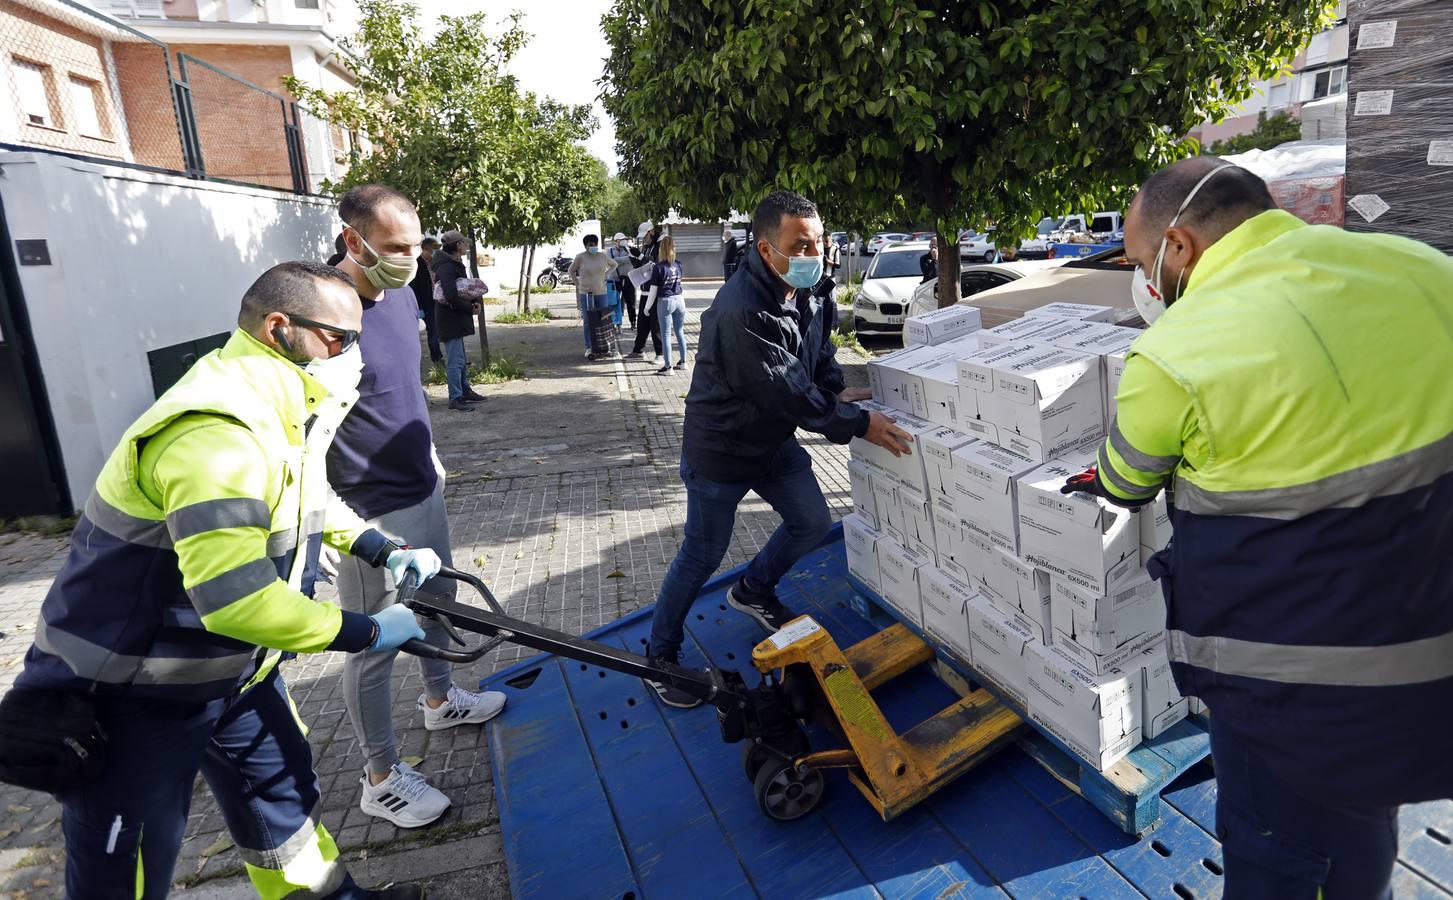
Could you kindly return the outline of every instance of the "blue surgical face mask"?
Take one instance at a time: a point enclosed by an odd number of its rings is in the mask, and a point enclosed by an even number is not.
[[[591,254],[595,254],[599,252],[599,247],[587,247],[587,252]]]
[[[767,246],[780,256],[788,260],[789,266],[788,272],[781,276],[788,285],[800,289],[814,287],[821,279],[823,272],[823,263],[821,255],[801,256],[789,256],[767,242]]]

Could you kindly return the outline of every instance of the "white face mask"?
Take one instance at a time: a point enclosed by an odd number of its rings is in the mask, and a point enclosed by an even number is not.
[[[345,396],[356,393],[360,381],[363,364],[360,347],[356,344],[347,350],[332,357],[314,359],[304,367],[304,371],[321,383],[331,396]]]
[[[1168,305],[1161,282],[1163,262],[1167,247],[1167,237],[1163,234],[1152,269],[1152,275],[1148,278],[1137,265],[1132,279],[1131,296],[1138,313],[1148,326],[1163,315]],[[1180,205],[1175,215],[1166,227],[1166,231],[1176,226],[1180,218],[1205,183],[1218,173],[1234,166],[1228,163],[1217,167],[1201,178],[1192,188]],[[1176,280],[1176,295],[1179,299],[1182,280],[1185,274],[1184,268]]]

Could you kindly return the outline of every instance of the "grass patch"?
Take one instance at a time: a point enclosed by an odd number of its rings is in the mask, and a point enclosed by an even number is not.
[[[74,530],[77,520],[76,516],[59,517],[55,516],[25,516],[8,520],[0,519],[0,533],[22,533],[46,536],[66,536]]]
[[[861,283],[856,283],[837,288],[835,295],[835,299],[838,305],[848,307],[852,307],[856,299],[861,293]]]
[[[524,360],[501,354],[493,357],[491,364],[487,367],[472,363],[468,366],[467,379],[471,384],[497,384],[528,378]],[[434,365],[425,377],[425,383],[431,385],[447,385],[447,376],[445,364],[441,362]]]
[[[505,312],[494,317],[493,322],[499,324],[525,324],[545,322],[554,318],[549,309],[543,308],[539,308],[521,312]]]
[[[560,285],[546,285],[534,284],[530,289],[530,294],[548,294],[563,291],[566,286]]]
[[[834,331],[831,335],[831,340],[837,348],[851,351],[865,358],[871,357],[869,353],[858,341],[855,332]]]

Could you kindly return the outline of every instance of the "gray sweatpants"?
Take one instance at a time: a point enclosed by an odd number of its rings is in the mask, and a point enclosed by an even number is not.
[[[347,710],[371,772],[384,777],[399,760],[392,717],[393,709],[392,671],[397,651],[353,653],[346,656],[344,666],[344,697]],[[369,524],[400,543],[434,550],[446,566],[453,566],[441,479],[433,494],[422,503],[368,520]],[[338,566],[337,586],[340,605],[347,610],[371,615],[394,603],[396,591],[385,567],[374,568],[352,557],[344,556]],[[444,700],[452,683],[450,662],[418,658],[427,695],[432,699]],[[445,647],[450,642],[442,626],[430,619],[419,619],[429,642]],[[428,586],[434,592],[452,597],[455,591],[453,582],[440,579]]]

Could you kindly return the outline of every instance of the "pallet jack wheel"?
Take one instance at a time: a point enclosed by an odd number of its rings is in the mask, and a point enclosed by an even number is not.
[[[811,768],[800,770],[790,762],[774,758],[761,765],[754,779],[754,793],[760,809],[770,818],[780,821],[793,821],[811,812],[821,800],[825,789],[825,782],[821,771]]]
[[[756,776],[761,768],[774,757],[759,744],[753,741],[744,742],[742,757],[744,773],[748,782],[755,783]]]

